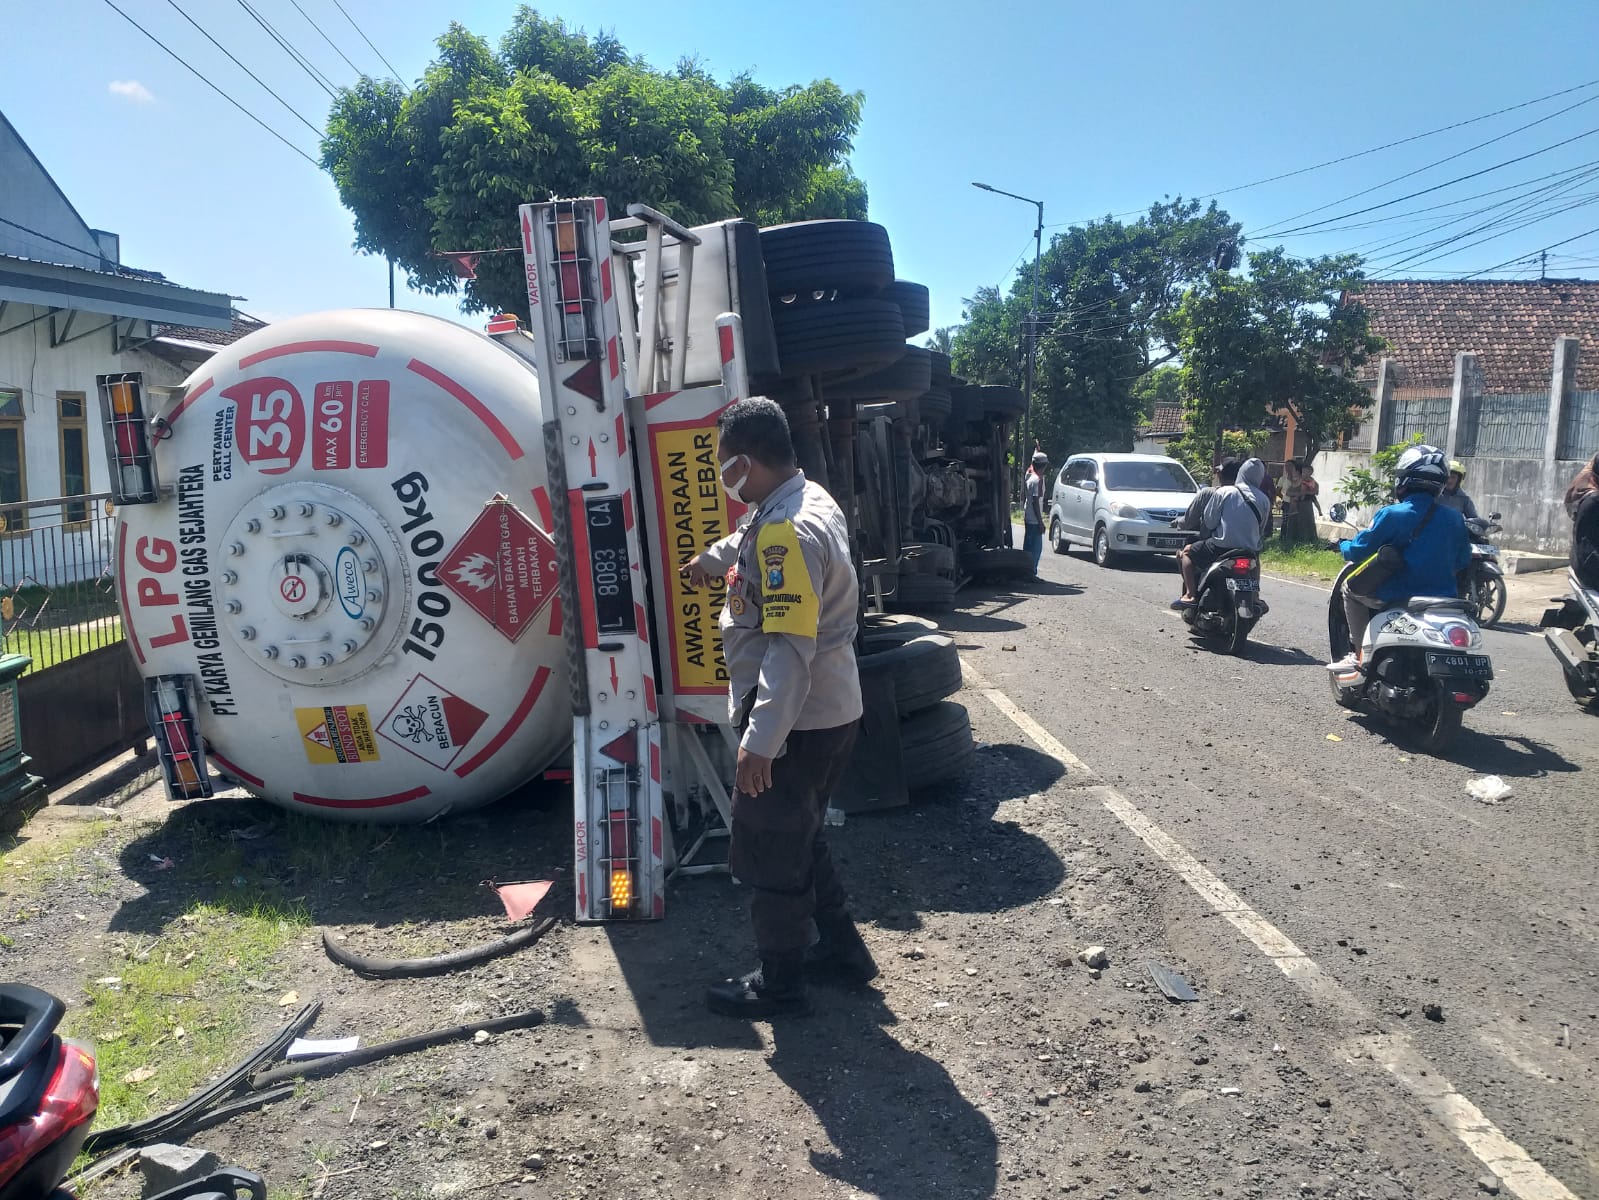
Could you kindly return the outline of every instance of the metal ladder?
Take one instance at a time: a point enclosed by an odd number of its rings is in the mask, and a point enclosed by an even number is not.
[[[628,397],[683,388],[696,234],[642,204],[613,221],[602,198],[524,204],[519,211],[533,336],[532,355],[546,412],[545,439],[565,603],[580,618],[567,626],[574,724],[574,845],[577,917],[581,922],[662,917],[667,864],[674,859],[663,784],[663,724],[650,638],[653,607],[645,575],[642,527],[646,514],[639,496]],[[729,313],[717,321],[727,392],[745,395],[738,318]],[[730,820],[726,792],[693,732],[687,756],[726,822]],[[614,236],[642,229],[642,241],[617,243]],[[668,285],[675,285],[675,304],[665,312]]]

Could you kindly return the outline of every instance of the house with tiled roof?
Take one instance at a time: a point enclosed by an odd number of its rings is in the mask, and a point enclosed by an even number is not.
[[[1345,450],[1328,452],[1326,479],[1337,479],[1365,465],[1372,450],[1418,437],[1466,466],[1467,488],[1480,511],[1503,510],[1505,531],[1495,540],[1509,547],[1555,555],[1563,554],[1571,533],[1560,498],[1579,465],[1599,450],[1599,281],[1572,279],[1532,280],[1375,280],[1345,294],[1342,303],[1363,305],[1373,331],[1388,343],[1361,371],[1374,399],[1368,418]]]
[[[1343,298],[1345,303],[1359,303],[1368,311],[1372,330],[1389,344],[1384,353],[1396,371],[1395,386],[1406,388],[1451,388],[1457,351],[1474,352],[1487,390],[1499,393],[1529,392],[1549,388],[1550,350],[1557,336],[1576,336],[1587,352],[1579,358],[1576,386],[1580,389],[1599,389],[1599,281],[1560,279],[1532,280],[1398,280],[1369,280]],[[1367,382],[1375,382],[1379,359],[1374,358],[1362,369]]]
[[[261,323],[236,312],[228,295],[175,284],[159,272],[125,265],[119,235],[89,225],[4,115],[0,113],[0,586],[20,575],[38,576],[40,568],[23,532],[44,525],[77,525],[84,520],[87,504],[39,504],[107,491],[109,480],[99,423],[96,376],[105,373],[141,371],[150,385],[175,385],[218,349]]]
[[[1181,405],[1155,405],[1152,410],[1150,419],[1136,428],[1134,451],[1140,453],[1166,453],[1167,444],[1181,436],[1186,430],[1184,411]]]

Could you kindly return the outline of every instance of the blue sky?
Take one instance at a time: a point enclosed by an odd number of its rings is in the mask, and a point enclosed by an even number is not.
[[[853,163],[871,189],[871,216],[891,229],[900,276],[930,284],[936,325],[958,321],[962,297],[1031,263],[1031,209],[970,187],[973,179],[1044,200],[1047,225],[1143,208],[1166,194],[1203,194],[1295,170],[1599,79],[1599,5],[1523,2],[1273,4],[1075,3],[825,0],[796,4],[614,0],[604,5],[546,4],[541,11],[592,30],[603,25],[659,66],[696,53],[720,76],[748,68],[770,86],[827,76],[867,96]],[[269,318],[326,308],[387,303],[385,264],[351,252],[351,224],[327,178],[217,97],[99,0],[5,1],[6,69],[0,73],[0,106],[90,223],[122,234],[124,260],[187,284],[246,296],[240,307]],[[1388,201],[1528,153],[1529,159],[1341,223],[1382,222],[1284,239],[1299,254],[1414,238],[1375,252],[1396,256],[1504,214],[1502,209],[1440,229],[1441,224],[1519,193],[1466,197],[1599,162],[1599,85],[1378,153],[1217,197],[1252,232],[1285,229]],[[1380,264],[1419,277],[1482,270],[1581,234],[1550,252],[1550,275],[1599,276],[1599,182],[1572,176],[1545,181],[1564,190],[1527,201],[1530,226],[1429,262]],[[342,0],[347,11],[408,82],[421,72],[450,18],[495,41],[510,22],[511,2]],[[177,0],[220,42],[319,127],[328,99],[234,0]],[[118,5],[315,158],[314,134],[267,96],[163,0],[117,0]],[[338,84],[356,75],[288,0],[252,0],[253,5]],[[358,68],[384,74],[384,66],[331,0],[298,1]],[[401,293],[401,305],[454,316],[453,301]],[[1340,204],[1331,203],[1458,152],[1459,158]],[[1469,148],[1545,116],[1551,119],[1482,149]]]

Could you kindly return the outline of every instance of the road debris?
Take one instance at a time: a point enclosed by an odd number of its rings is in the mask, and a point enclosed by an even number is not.
[[[1475,779],[1466,785],[1466,792],[1480,802],[1491,805],[1499,803],[1513,794],[1513,789],[1500,776],[1490,775]]]
[[[1442,1023],[1445,1020],[1443,1006],[1438,1003],[1425,1003],[1422,1007],[1422,1013],[1425,1018],[1434,1022]]]
[[[1186,979],[1161,963],[1151,960],[1146,962],[1145,967],[1157,986],[1168,999],[1177,1002],[1197,1002],[1198,996]]]
[[[1079,952],[1078,959],[1090,968],[1103,969],[1109,965],[1108,953],[1104,946],[1094,945],[1086,948]]]
[[[309,1059],[335,1054],[349,1053],[359,1047],[359,1036],[349,1036],[342,1038],[326,1038],[322,1039],[298,1038],[288,1047],[286,1058],[290,1060]]]

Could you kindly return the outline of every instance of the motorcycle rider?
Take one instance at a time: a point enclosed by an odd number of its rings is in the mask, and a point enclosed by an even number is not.
[[[1479,519],[1479,514],[1471,498],[1462,488],[1466,473],[1463,465],[1457,460],[1451,460],[1448,465],[1449,477],[1438,497],[1440,503],[1460,513],[1464,519]]]
[[[1402,548],[1404,566],[1379,587],[1370,601],[1343,588],[1343,605],[1349,629],[1351,651],[1334,666],[1358,667],[1363,638],[1373,613],[1405,602],[1417,595],[1452,596],[1456,593],[1456,575],[1470,563],[1470,542],[1462,515],[1440,497],[1449,475],[1442,452],[1431,446],[1419,445],[1406,450],[1397,463],[1394,488],[1395,502],[1379,510],[1369,528],[1337,545],[1347,562],[1364,562],[1385,545],[1393,544]]]
[[[1178,611],[1196,604],[1195,588],[1203,571],[1227,552],[1246,552],[1258,555],[1270,517],[1270,501],[1261,486],[1266,476],[1265,464],[1259,458],[1250,458],[1240,465],[1236,459],[1225,460],[1218,469],[1219,485],[1206,504],[1199,531],[1204,537],[1179,551],[1178,559],[1184,587],[1182,596],[1170,606]]]
[[[1565,508],[1573,524],[1570,564],[1584,588],[1599,589],[1599,453],[1572,480],[1565,497]]]

